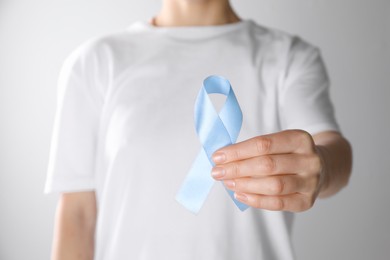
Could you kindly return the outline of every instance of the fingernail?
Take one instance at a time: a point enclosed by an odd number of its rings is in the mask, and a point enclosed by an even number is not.
[[[236,184],[235,185],[235,181],[231,180],[227,180],[225,181],[224,182],[225,186],[231,189],[234,189]]]
[[[241,193],[235,193],[234,195],[237,200],[244,202],[248,201],[248,200],[247,196]]]
[[[219,152],[215,153],[212,157],[212,159],[216,164],[220,163],[222,163],[226,160],[226,156],[225,154],[221,152]]]
[[[211,173],[212,177],[217,179],[223,177],[226,173],[224,168],[216,167],[214,168],[213,168]]]

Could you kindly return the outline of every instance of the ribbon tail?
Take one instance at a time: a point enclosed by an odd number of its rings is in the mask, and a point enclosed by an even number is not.
[[[192,166],[175,198],[177,202],[178,202],[191,212],[197,214],[203,205],[215,181],[211,176],[212,167],[206,154],[203,148],[198,155]]]

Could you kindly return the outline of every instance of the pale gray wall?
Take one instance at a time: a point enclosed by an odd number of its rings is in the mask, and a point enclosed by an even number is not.
[[[252,18],[262,24],[298,34],[321,48],[333,82],[331,92],[342,129],[354,146],[354,171],[349,187],[331,199],[320,201],[308,212],[297,215],[294,236],[298,259],[388,259],[390,254],[390,171],[390,159],[388,150],[390,146],[390,85],[388,79],[390,75],[390,0],[236,0],[232,2],[242,17]],[[149,18],[159,9],[160,0],[0,0],[0,260],[29,259],[48,259],[50,248],[56,197],[44,196],[42,192],[46,173],[49,145],[55,108],[56,82],[61,63],[71,50],[90,37],[122,29],[135,20]]]

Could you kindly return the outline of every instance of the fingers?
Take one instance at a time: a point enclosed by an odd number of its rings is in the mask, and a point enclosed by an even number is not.
[[[271,196],[252,194],[239,193],[235,193],[235,198],[240,201],[252,207],[275,211],[282,211],[299,212],[304,211],[310,209],[313,205],[315,200],[312,196],[308,196],[304,194],[298,193],[281,196]]]
[[[306,210],[312,207],[319,190],[320,177],[323,167],[323,163],[318,153],[312,136],[307,132],[300,130],[288,130],[280,132],[257,137],[235,144],[223,148],[214,153],[212,158],[216,165],[212,171],[212,176],[217,180],[222,180],[227,188],[235,192],[236,199],[252,207],[273,210],[282,210],[296,212]]]
[[[232,162],[214,167],[211,174],[215,179],[220,180],[233,179],[245,177],[262,177],[270,175],[289,174],[303,174],[317,171],[320,166],[320,158],[314,154],[312,155],[290,154],[286,154],[284,155],[268,155],[260,156],[244,160]]]
[[[311,135],[305,131],[299,130],[287,130],[272,134],[260,136],[222,148],[215,153],[212,158],[216,164],[222,164],[254,157],[262,155],[273,154],[296,153],[309,153],[314,151],[314,143]]]
[[[303,178],[303,177],[293,174],[295,175],[286,175],[274,176],[258,178],[243,178],[231,180],[225,180],[224,184],[227,188],[236,192],[237,193],[249,193],[263,195],[286,195],[290,194],[299,193],[305,194],[310,196],[318,185],[319,181],[319,176],[315,175],[308,177]]]
[[[228,180],[224,181],[225,186],[229,189],[234,191],[237,193],[243,193],[265,195],[285,195],[297,193],[310,193],[316,187],[317,183],[317,179],[313,177],[314,178],[302,178],[297,175],[283,175],[281,176],[277,176],[258,178],[243,178],[232,180]]]

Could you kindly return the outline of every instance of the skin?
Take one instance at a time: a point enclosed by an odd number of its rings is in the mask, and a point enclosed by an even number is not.
[[[240,19],[233,10],[228,0],[165,0],[159,13],[154,19],[154,25],[167,27],[170,26],[195,26],[218,25],[232,23],[240,21]]]
[[[226,187],[234,191],[236,199],[253,207],[269,210],[299,212],[307,210],[313,206],[315,201],[319,197],[328,197],[336,193],[342,188],[347,185],[351,170],[352,153],[348,141],[336,132],[323,132],[312,136],[303,130],[287,130],[281,132],[257,137],[220,149],[213,155],[213,159],[216,164],[212,171],[212,176],[217,180],[223,181]]]
[[[63,193],[60,198],[57,209],[56,215],[52,254],[51,259],[56,260],[82,260],[93,259],[94,245],[94,234],[95,230],[97,213],[96,204],[95,192],[91,191],[87,191],[85,192]]]
[[[296,212],[303,211],[311,208],[318,197],[327,197],[336,193],[347,184],[351,172],[352,156],[351,148],[347,140],[338,133],[334,132],[323,132],[313,136],[301,130],[290,130],[268,135],[256,137],[221,149],[214,154],[213,159],[217,166],[213,168],[212,175],[216,180],[223,181],[226,186],[234,191],[237,199],[253,207],[271,210],[282,210]],[[52,260],[93,260],[95,230],[97,214],[95,191],[80,192],[64,193],[60,196],[56,215],[52,255]],[[241,19],[236,15],[230,5],[228,0],[164,0],[160,13],[153,18],[153,26],[194,26],[217,25],[237,22]]]

